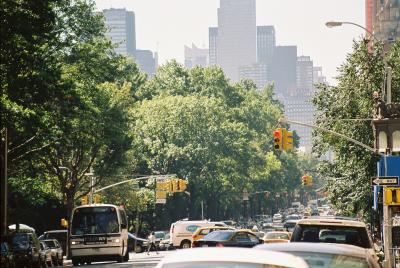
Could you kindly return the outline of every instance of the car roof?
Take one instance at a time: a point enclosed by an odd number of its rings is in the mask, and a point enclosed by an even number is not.
[[[319,218],[312,218],[302,219],[298,220],[297,224],[302,225],[300,224],[311,225],[328,225],[343,226],[362,227],[366,227],[365,223],[363,222],[352,220],[333,218],[324,218],[317,217]]]
[[[49,233],[67,233],[67,230],[48,230],[50,231],[45,231],[44,234]]]
[[[236,229],[230,226],[209,226],[207,227],[202,227],[197,229],[197,230],[210,229],[217,229],[228,230],[226,229],[230,230],[232,230]]]
[[[256,249],[271,250],[277,251],[292,252],[310,252],[331,254],[338,255],[342,255],[353,256],[362,258],[366,257],[369,251],[363,248],[351,245],[346,244],[328,243],[323,243],[301,242],[290,242],[292,243],[280,244],[265,244],[256,246]]]
[[[204,248],[184,249],[166,256],[159,264],[157,267],[162,267],[163,264],[182,263],[198,262],[219,261],[246,263],[271,264],[273,265],[291,267],[308,267],[306,263],[301,258],[288,254],[280,252],[268,251],[251,249],[241,248]]]

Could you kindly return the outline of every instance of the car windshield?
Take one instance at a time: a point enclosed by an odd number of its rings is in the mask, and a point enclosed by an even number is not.
[[[207,240],[222,241],[229,240],[234,234],[234,232],[227,232],[219,231],[215,231],[210,233],[203,238],[203,240]]]
[[[354,227],[348,226],[344,227],[338,226],[299,225],[297,226],[293,234],[293,241],[300,242],[314,242],[335,243],[348,244],[357,246],[365,248],[371,248],[371,246],[366,229],[362,227]]]
[[[56,245],[54,241],[44,241],[49,248],[56,248]]]
[[[287,239],[288,241],[289,237],[287,233],[267,233],[266,238],[269,239]]]
[[[158,238],[164,238],[165,237],[165,233],[163,232],[155,232],[155,237]]]
[[[28,239],[28,235],[24,233],[16,233],[13,238],[12,245],[14,250],[20,250],[27,249],[29,245]]]
[[[370,267],[368,263],[366,258],[362,258],[350,256],[341,255],[333,254],[320,253],[310,252],[291,252],[289,253],[298,256],[304,259],[308,264],[311,268],[316,267],[325,268],[332,268],[336,267],[345,268],[365,268]]]
[[[72,220],[72,224],[71,233],[73,235],[96,234],[105,233],[118,233],[119,229],[117,213],[116,209],[113,207],[89,207],[85,208],[80,208],[75,210]]]
[[[208,262],[204,261],[206,262],[195,262],[175,263],[171,263],[162,265],[162,268],[207,268],[211,267],[216,268],[273,268],[279,268],[280,266],[261,264],[248,263],[244,262],[243,263],[235,262]]]

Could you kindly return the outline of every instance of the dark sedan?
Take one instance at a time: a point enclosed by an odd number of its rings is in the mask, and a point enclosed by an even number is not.
[[[247,231],[235,230],[221,230],[219,231],[215,231],[210,233],[203,238],[193,242],[192,246],[195,247],[246,247],[250,248],[262,243],[262,241],[256,235],[251,232]]]

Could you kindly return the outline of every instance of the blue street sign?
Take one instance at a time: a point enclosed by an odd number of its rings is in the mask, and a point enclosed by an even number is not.
[[[377,177],[382,176],[400,176],[400,156],[382,156],[380,160],[377,164]],[[378,206],[378,196],[380,191],[382,191],[382,186],[373,186],[374,190],[374,194],[373,207],[374,210],[377,210]],[[400,183],[397,184],[400,185]]]

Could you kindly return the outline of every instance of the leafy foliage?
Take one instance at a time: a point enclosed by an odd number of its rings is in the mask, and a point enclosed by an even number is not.
[[[393,69],[392,81],[393,101],[398,103],[400,99],[400,59],[399,55],[400,41],[396,41],[393,45],[390,52],[383,57],[383,48],[381,44],[375,44],[371,50],[368,40],[361,40],[353,44],[353,53],[349,54],[345,62],[339,67],[338,86],[320,85],[319,90],[313,101],[318,110],[317,126],[338,132],[372,147],[374,138],[370,120],[346,120],[350,119],[367,119],[372,117],[373,110],[372,92],[380,90],[384,80],[384,61]],[[332,163],[325,163],[320,166],[320,171],[328,176],[328,191],[334,204],[344,212],[353,215],[361,211],[366,212],[372,207],[372,197],[369,179],[376,174],[376,163],[379,158],[372,153],[348,141],[320,131],[314,133],[316,139],[315,150],[322,154],[331,148],[336,157]]]

